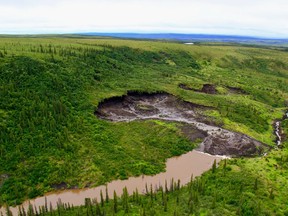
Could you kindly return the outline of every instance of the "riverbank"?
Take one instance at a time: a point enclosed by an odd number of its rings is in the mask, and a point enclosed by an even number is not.
[[[86,198],[101,200],[101,196],[100,195],[102,190],[103,195],[106,196],[106,186],[107,188],[109,197],[113,197],[114,191],[116,192],[118,196],[121,196],[125,187],[130,195],[137,190],[138,190],[140,194],[145,194],[151,186],[154,190],[161,187],[165,187],[165,184],[171,185],[171,181],[176,182],[180,181],[181,186],[187,184],[190,180],[192,176],[196,177],[201,175],[212,167],[214,161],[218,162],[225,157],[221,156],[215,156],[199,152],[194,150],[180,156],[168,159],[166,163],[166,171],[153,176],[144,175],[137,177],[131,177],[126,180],[116,180],[108,183],[104,187],[104,185],[93,188],[77,189],[66,190],[49,193],[44,196],[24,202],[19,208],[23,209],[27,212],[30,204],[35,209],[39,210],[43,206],[52,206],[53,209],[57,208],[57,203],[67,204],[75,206],[83,205]],[[19,206],[11,207],[10,210],[14,216],[18,215]],[[1,213],[5,214],[5,209],[1,209]]]

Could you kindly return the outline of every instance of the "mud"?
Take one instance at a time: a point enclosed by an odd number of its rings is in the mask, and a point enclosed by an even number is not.
[[[186,90],[191,90],[195,91],[197,90],[189,87],[185,84],[182,84],[182,83],[177,86],[180,88]]]
[[[201,90],[199,91],[207,94],[217,94],[217,91],[215,85],[209,84],[204,84]]]
[[[126,96],[109,99],[100,104],[95,114],[100,118],[116,122],[152,119],[158,119],[166,121],[172,121],[184,123],[187,125],[182,128],[182,132],[190,139],[193,140],[200,138],[204,139],[197,150],[214,155],[239,156],[252,156],[261,155],[266,147],[264,144],[245,135],[220,128],[222,127],[217,126],[203,115],[203,111],[204,111],[210,108],[208,107],[186,102],[172,95],[166,93],[142,94],[130,92]]]
[[[233,87],[227,86],[226,87],[228,90],[230,94],[247,94],[247,92],[246,92],[242,89],[237,87]]]
[[[286,138],[286,133],[285,135],[281,127],[281,125],[282,121],[285,121],[283,120],[288,119],[288,111],[286,111],[282,118],[282,120],[277,120],[275,121],[273,125],[274,127],[274,133],[276,137],[275,144],[276,142],[276,148],[282,147],[282,140],[285,140]]]
[[[204,131],[199,130],[194,126],[190,124],[185,124],[181,126],[180,127],[181,131],[185,137],[189,139],[191,141],[193,141],[191,142],[198,140],[196,139],[200,139],[202,140],[209,135]]]
[[[190,87],[185,84],[182,83],[178,85],[179,88],[190,91],[200,92],[208,94],[218,94],[218,92],[215,85],[209,84],[204,84],[202,88],[203,89],[195,89]],[[243,94],[247,95],[247,92],[241,88],[228,86],[223,86],[228,90],[227,94]]]
[[[120,198],[125,187],[130,195],[137,189],[141,194],[146,194],[146,185],[153,188],[153,190],[165,185],[165,181],[170,185],[173,178],[175,183],[179,178],[181,186],[187,184],[190,180],[191,176],[199,176],[204,172],[211,168],[215,159],[217,162],[226,157],[214,156],[195,151],[191,151],[180,156],[168,159],[166,163],[166,171],[153,176],[146,176],[144,175],[136,177],[131,177],[125,180],[115,180],[106,184],[109,197],[113,199],[113,194],[114,190]],[[74,189],[64,190],[48,193],[41,197],[25,201],[21,206],[11,207],[10,209],[13,216],[17,216],[19,207],[23,208],[27,213],[30,203],[36,209],[42,208],[46,204],[56,210],[58,203],[67,204],[75,206],[84,205],[86,198],[101,200],[101,190],[105,196],[106,194],[106,189],[105,184],[94,188]],[[0,214],[6,215],[6,209],[0,207]]]
[[[179,84],[178,87],[183,89],[186,90],[191,90],[196,92],[200,92],[208,94],[217,94],[217,91],[215,85],[209,84],[204,84],[202,88],[203,89],[199,89],[201,90],[191,88],[184,84]]]
[[[51,188],[59,190],[63,189],[67,189],[68,187],[67,183],[63,182],[62,182],[58,184],[55,184],[51,185]]]

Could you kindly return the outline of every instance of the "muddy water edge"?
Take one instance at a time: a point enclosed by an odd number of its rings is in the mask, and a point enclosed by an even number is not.
[[[146,193],[146,187],[150,188],[151,186],[155,189],[165,185],[165,181],[169,186],[172,180],[176,182],[180,180],[182,186],[189,182],[192,175],[195,177],[200,175],[211,168],[215,159],[218,162],[227,156],[253,156],[261,154],[257,150],[265,146],[265,145],[245,135],[226,130],[214,125],[202,116],[200,110],[208,107],[202,107],[196,104],[189,103],[179,100],[173,96],[165,93],[140,95],[132,93],[115,100],[109,100],[99,105],[99,109],[94,113],[100,118],[112,121],[128,121],[154,119],[158,119],[166,121],[174,121],[187,124],[199,133],[204,134],[204,139],[198,149],[187,153],[180,156],[168,159],[166,163],[166,171],[162,173],[152,176],[147,176],[131,177],[126,180],[116,180],[104,185],[93,188],[81,189],[73,189],[48,193],[45,196],[24,202],[21,206],[27,211],[30,204],[36,209],[46,204],[53,207],[53,209],[57,208],[57,203],[69,203],[74,206],[84,205],[85,198],[88,198],[100,200],[100,191],[105,195],[107,186],[109,198],[113,197],[114,190],[119,197],[126,186],[129,194],[137,190],[141,193]],[[280,128],[280,122],[275,125],[275,133],[278,139]],[[19,206],[10,208],[13,215],[18,215],[18,210]],[[6,211],[3,207],[0,211],[4,216]],[[288,111],[284,116],[288,118]]]
[[[145,194],[147,186],[150,190],[151,184],[154,189],[165,186],[165,180],[169,186],[171,181],[178,182],[180,179],[180,185],[184,185],[188,183],[192,176],[196,177],[209,170],[212,166],[215,160],[218,162],[225,157],[221,156],[214,156],[194,150],[180,156],[168,159],[166,163],[166,171],[153,176],[148,176],[144,175],[137,177],[131,177],[126,180],[116,180],[107,184],[108,194],[110,198],[113,197],[114,190],[119,197],[122,193],[124,188],[126,187],[130,195],[137,189],[140,193]],[[94,188],[78,189],[73,189],[54,192],[49,193],[42,197],[26,201],[21,205],[27,213],[30,204],[39,212],[40,207],[47,205],[49,209],[50,204],[55,210],[57,207],[57,203],[69,203],[70,205],[77,206],[84,205],[85,198],[88,198],[100,200],[100,192],[106,193],[106,186],[102,185]],[[10,210],[14,216],[18,215],[19,206],[11,207]],[[2,207],[0,214],[1,216],[1,211],[5,215],[6,210]]]

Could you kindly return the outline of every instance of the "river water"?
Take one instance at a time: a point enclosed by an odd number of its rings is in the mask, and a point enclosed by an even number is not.
[[[169,186],[172,179],[176,182],[180,180],[182,186],[189,182],[192,175],[195,177],[200,175],[211,168],[215,159],[217,162],[226,157],[211,155],[194,150],[180,156],[168,159],[166,163],[166,171],[153,176],[147,176],[131,177],[126,180],[116,180],[107,184],[108,192],[110,198],[114,197],[112,192],[116,191],[117,195],[121,195],[124,188],[127,187],[129,194],[131,194],[138,189],[139,193],[146,193],[146,184],[150,190],[151,184],[154,189],[160,186],[165,186],[165,180]],[[49,193],[42,197],[27,201],[23,203],[24,209],[28,210],[29,203],[37,208],[45,205],[45,197],[49,208],[50,202],[54,209],[57,207],[57,202],[61,201],[61,203],[70,203],[70,205],[78,206],[84,204],[85,198],[95,199],[96,197],[99,202],[101,189],[105,198],[105,192],[106,186],[102,185],[94,188],[78,189],[72,189]],[[9,208],[11,209],[13,216],[18,215],[18,207]],[[0,215],[2,211],[5,216],[5,210],[1,208]]]
[[[239,143],[246,146],[248,142],[257,142],[250,138],[215,126],[208,125],[195,119],[195,113],[190,109],[183,108],[177,104],[178,108],[176,109],[170,96],[163,95],[159,98],[150,98],[140,101],[141,106],[145,105],[140,112],[137,109],[138,104],[131,106],[131,104],[123,109],[123,104],[115,104],[111,107],[105,107],[105,111],[110,115],[105,115],[106,118],[115,121],[131,121],[139,119],[159,119],[169,121],[174,121],[183,122],[194,125],[199,129],[206,132],[208,135],[200,146],[199,150],[204,150],[204,144],[206,144],[210,137],[218,137],[224,144],[235,143]],[[172,179],[176,182],[180,179],[181,185],[187,184],[190,180],[191,176],[199,176],[211,168],[215,159],[218,162],[227,156],[212,155],[194,150],[180,156],[168,159],[166,163],[166,171],[153,176],[147,176],[143,175],[138,177],[131,177],[126,180],[117,180],[107,183],[108,194],[111,199],[115,190],[119,197],[126,186],[129,194],[132,194],[137,188],[140,193],[146,193],[146,185],[150,189],[151,184],[154,189],[165,185],[165,180],[169,186]],[[86,197],[88,198],[100,200],[101,189],[105,198],[106,185],[102,185],[94,188],[63,190],[46,194],[45,196],[24,202],[22,205],[27,212],[29,203],[38,209],[40,207],[45,205],[45,200],[47,200],[47,204],[55,209],[58,202],[65,203],[76,206],[83,205]],[[13,215],[18,215],[18,207],[9,208]],[[280,137],[279,133],[280,123],[277,123],[275,132],[278,139]],[[0,214],[5,215],[5,210],[0,208]]]

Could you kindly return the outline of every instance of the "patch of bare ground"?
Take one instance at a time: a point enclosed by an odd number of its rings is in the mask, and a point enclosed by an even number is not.
[[[184,123],[180,128],[183,134],[192,141],[198,138],[203,139],[203,141],[197,150],[216,155],[239,156],[252,156],[261,155],[267,147],[266,145],[245,135],[224,129],[216,125],[201,113],[206,110],[211,108],[196,104],[184,101],[172,95],[165,93],[146,93],[128,92],[128,94],[124,96],[111,98],[106,100],[99,104],[97,111],[94,113],[100,118],[116,122],[123,121],[128,121],[154,119]],[[208,92],[213,92],[213,88],[209,87],[205,87]]]
[[[217,90],[215,85],[211,84],[204,84],[200,90],[199,89],[195,89],[191,88],[185,84],[179,84],[178,87],[183,89],[186,90],[191,90],[197,92],[199,92],[207,94],[217,94]]]
[[[204,84],[200,90],[192,88],[185,84],[181,83],[177,86],[180,88],[185,90],[199,92],[207,94],[219,94],[215,85],[213,84]],[[244,90],[243,89],[238,87],[224,86],[227,90],[227,94],[247,94],[245,95],[249,94]]]
[[[232,94],[247,94],[247,92],[244,92],[246,91],[238,87],[234,87],[226,86],[226,88],[227,88],[229,93]]]

